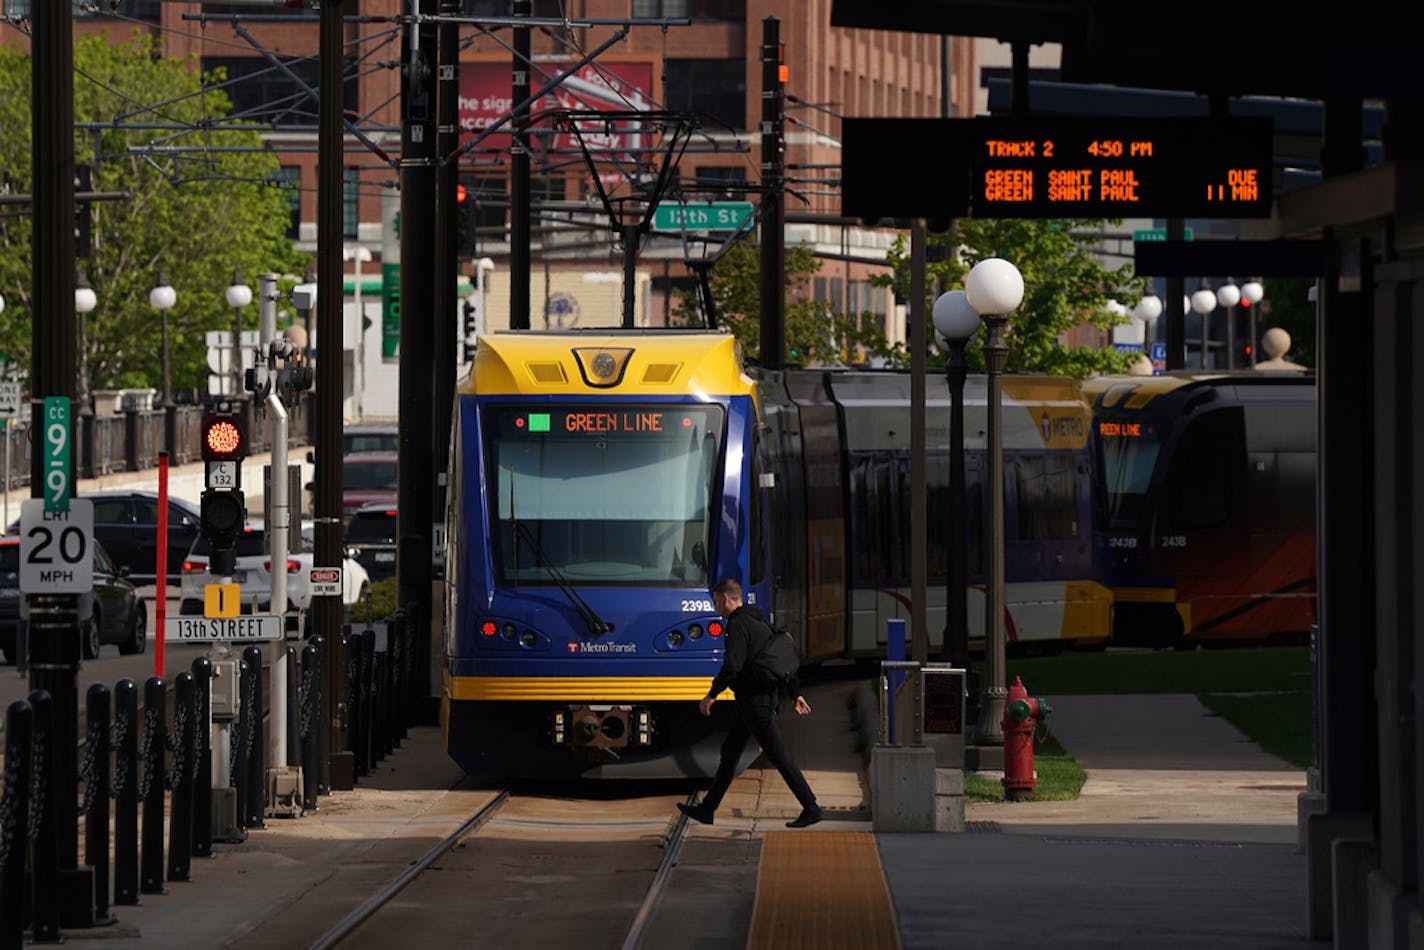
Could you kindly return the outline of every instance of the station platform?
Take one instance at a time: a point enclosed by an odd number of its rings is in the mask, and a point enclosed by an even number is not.
[[[776,772],[761,759],[735,782],[712,826],[689,825],[665,893],[642,933],[638,947],[1007,947],[1038,943],[1057,947],[1278,948],[1307,946],[1305,857],[1296,848],[1296,795],[1305,788],[1305,773],[1260,751],[1191,696],[1053,697],[1052,728],[1089,775],[1077,801],[969,805],[965,832],[950,834],[878,834],[871,827],[863,749],[851,727],[850,697],[858,685],[846,679],[807,686],[814,712],[803,720],[783,710],[786,739],[827,813],[827,820],[803,831],[783,827],[800,810]],[[304,947],[354,907],[411,853],[455,830],[463,818],[449,796],[463,778],[441,751],[438,728],[419,728],[358,787],[322,798],[320,809],[299,819],[270,819],[241,845],[219,845],[215,858],[194,861],[190,882],[169,882],[167,895],[145,895],[141,906],[114,907],[118,924],[64,934],[71,948],[232,947]],[[469,940],[485,947],[538,948],[547,929],[470,922]],[[582,947],[621,946],[624,934],[578,918],[573,897],[567,912]],[[636,803],[671,822],[690,785]],[[358,930],[343,946],[367,946]]]

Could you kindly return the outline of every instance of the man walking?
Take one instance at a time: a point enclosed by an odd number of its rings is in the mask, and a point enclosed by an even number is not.
[[[786,826],[799,829],[822,821],[823,813],[806,781],[785,748],[777,721],[781,685],[752,662],[776,635],[758,609],[743,604],[743,589],[738,579],[725,578],[712,589],[713,606],[727,622],[724,637],[724,663],[698,707],[704,716],[709,716],[716,696],[729,686],[734,690],[737,716],[721,748],[719,765],[714,781],[698,805],[676,804],[679,809],[694,820],[711,825],[717,808],[730,785],[746,742],[753,736],[802,806],[801,814]],[[795,696],[795,711],[800,715],[809,715],[811,708],[799,691],[799,683],[794,673],[785,687],[788,696]]]

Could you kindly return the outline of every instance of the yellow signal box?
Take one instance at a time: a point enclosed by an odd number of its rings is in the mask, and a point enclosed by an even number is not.
[[[204,617],[209,618],[227,618],[239,616],[241,606],[240,585],[235,583],[221,584],[211,583],[204,586]]]

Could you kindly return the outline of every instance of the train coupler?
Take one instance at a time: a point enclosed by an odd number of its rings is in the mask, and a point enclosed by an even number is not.
[[[564,746],[579,750],[606,752],[628,747],[649,747],[653,738],[653,717],[646,707],[595,707],[584,705],[553,710],[550,715],[550,736],[554,746]]]

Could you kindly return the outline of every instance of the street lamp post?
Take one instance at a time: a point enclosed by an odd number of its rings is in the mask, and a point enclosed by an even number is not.
[[[989,510],[987,516],[989,551],[986,591],[985,656],[985,677],[975,741],[981,745],[1002,745],[1004,739],[1002,723],[1006,703],[1005,666],[1006,643],[1004,582],[1003,471],[1000,380],[1009,351],[1004,334],[1009,315],[1022,302],[1024,291],[1022,275],[1014,265],[1000,258],[987,258],[974,265],[965,279],[966,298],[970,306],[981,315],[987,328],[983,351],[987,373],[987,479],[989,487]]]
[[[1257,337],[1257,306],[1264,297],[1264,288],[1259,278],[1254,278],[1241,286],[1241,297],[1248,309],[1249,317],[1249,366],[1252,370],[1256,367],[1258,342]]]
[[[1224,284],[1216,290],[1216,302],[1227,310],[1227,335],[1226,339],[1227,353],[1226,369],[1230,370],[1235,368],[1235,341],[1234,308],[1241,299],[1241,290],[1229,276]]]
[[[1205,278],[1201,278],[1199,289],[1190,296],[1190,308],[1201,317],[1201,369],[1208,369],[1208,315],[1216,308],[1218,303],[1216,294],[1210,289]]]
[[[176,290],[169,284],[166,269],[160,268],[158,272],[158,284],[150,290],[149,299],[150,305],[159,311],[161,316],[161,348],[162,400],[165,407],[172,405],[168,312],[176,303]]]
[[[250,304],[252,299],[252,290],[244,281],[240,267],[235,267],[232,281],[225,293],[226,302],[235,310],[235,318],[232,345],[233,395],[239,396],[244,392],[241,348],[242,318],[241,309]]]
[[[936,330],[948,341],[948,357],[945,372],[951,402],[949,496],[948,509],[946,615],[943,648],[944,658],[954,666],[968,670],[969,663],[968,642],[967,574],[965,497],[963,400],[967,369],[965,354],[966,345],[977,331],[981,321],[979,315],[969,304],[965,292],[957,290],[942,294],[933,305],[933,319]]]
[[[89,392],[89,384],[87,350],[87,314],[93,311],[97,304],[97,296],[90,283],[85,272],[81,269],[78,273],[75,292],[75,309],[77,317],[78,356],[77,371],[77,397],[82,411],[87,411]]]
[[[362,300],[362,264],[371,262],[373,258],[371,251],[363,245],[351,245],[343,249],[343,260],[350,260],[354,262],[354,275],[353,279],[355,316],[355,373],[352,381],[355,405],[353,416],[359,419],[363,414],[364,387],[365,333],[364,304]]]
[[[1151,345],[1155,323],[1163,311],[1163,303],[1150,284],[1142,297],[1134,307],[1131,315],[1144,325],[1144,340],[1146,344]]]

